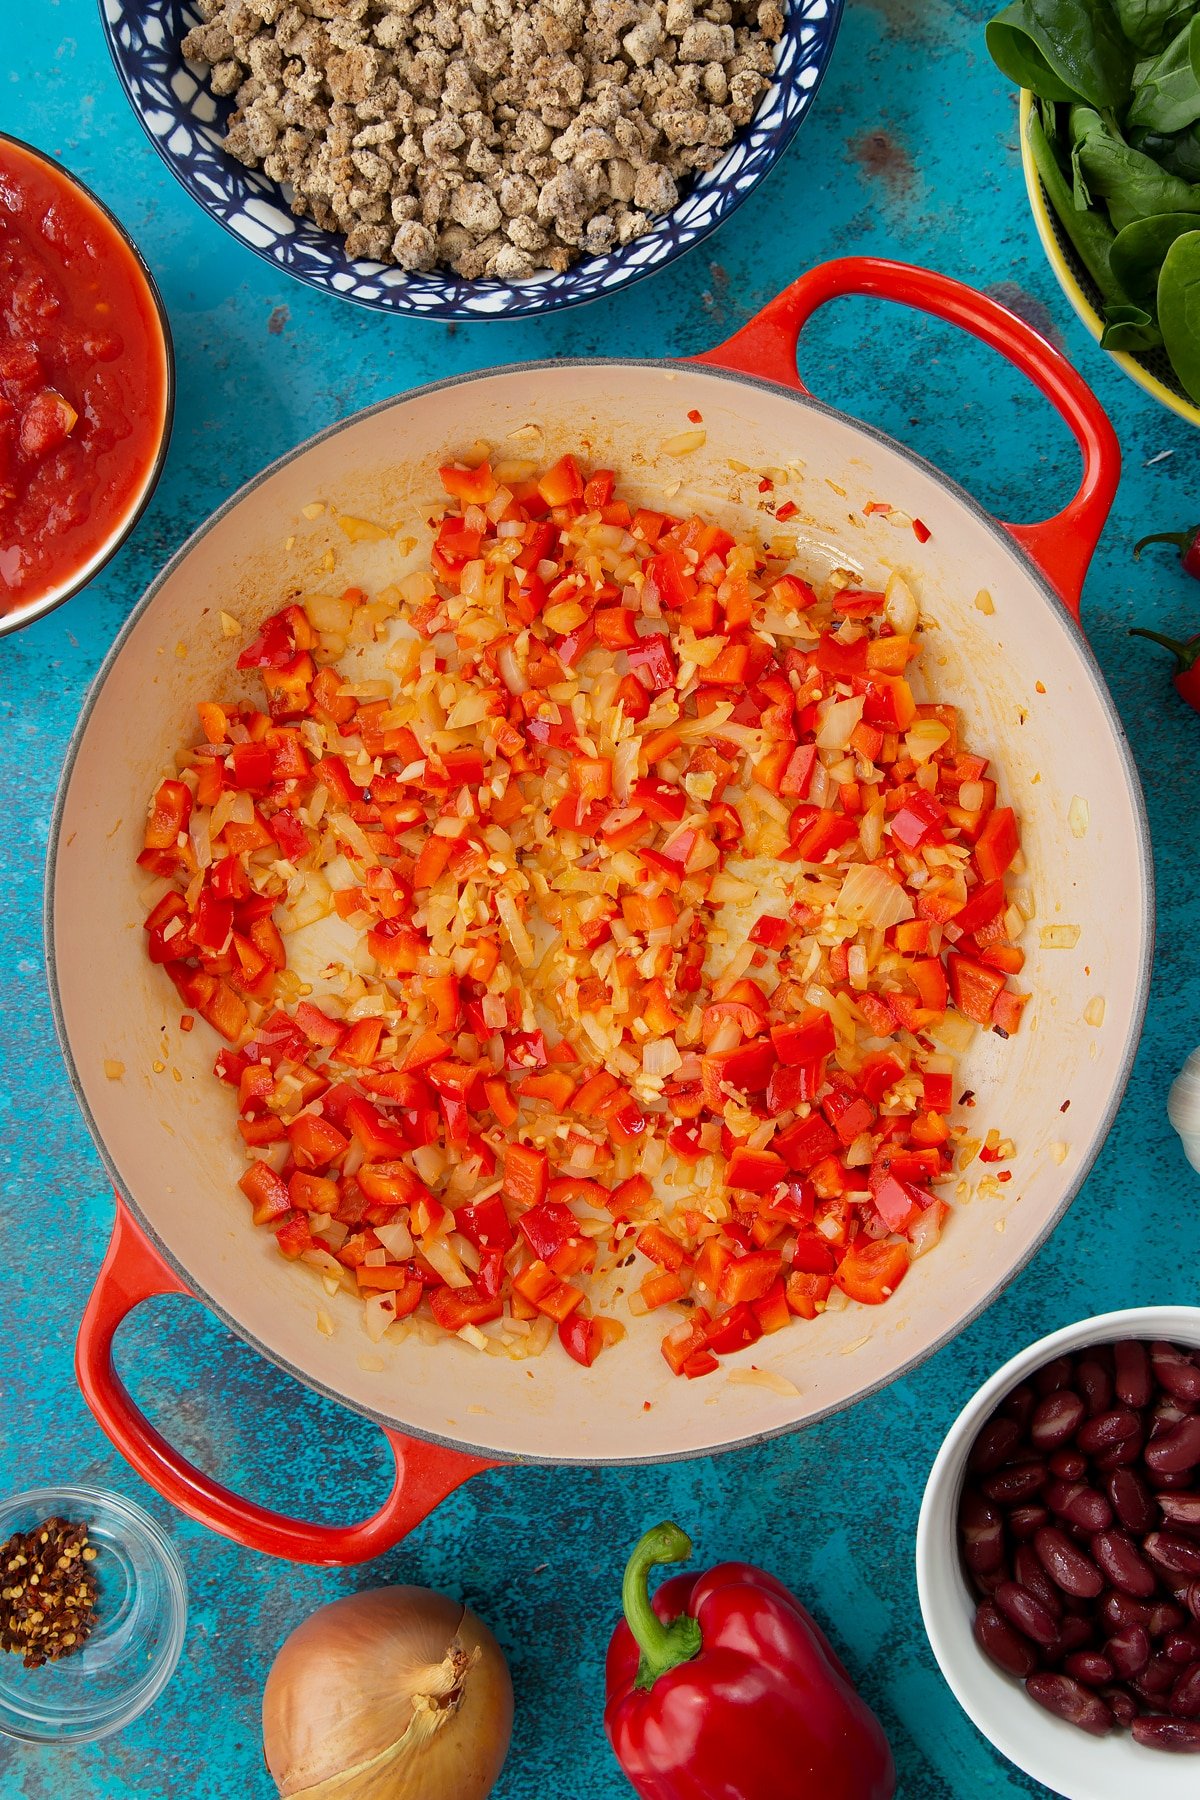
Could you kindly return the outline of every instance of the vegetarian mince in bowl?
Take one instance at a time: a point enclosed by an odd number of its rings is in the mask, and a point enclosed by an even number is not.
[[[833,51],[844,0],[673,0],[650,7],[644,0],[453,0],[408,7],[367,0],[338,5],[179,6],[178,0],[107,0],[103,19],[118,72],[148,135],[191,196],[245,245],[306,283],[369,307],[447,319],[535,314],[597,298],[654,271],[717,229],[783,154],[811,104]]]
[[[234,0],[199,0],[204,22],[184,39],[184,55],[207,66],[214,94],[233,94],[236,107],[224,140],[227,152],[288,186],[294,210],[345,236],[347,255],[423,271],[445,264],[465,277],[517,278],[628,244],[677,203],[681,180],[714,166],[767,90],[783,25],[782,0],[671,0],[665,8],[634,0],[472,0],[428,0],[424,6],[379,5],[360,0],[328,10],[247,6]]]

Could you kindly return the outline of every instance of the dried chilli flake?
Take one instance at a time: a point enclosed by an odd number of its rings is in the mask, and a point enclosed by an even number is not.
[[[97,1554],[88,1539],[87,1525],[53,1516],[26,1533],[15,1533],[0,1549],[0,1649],[23,1657],[25,1668],[37,1668],[77,1652],[91,1633],[96,1619],[97,1582],[90,1566]]]

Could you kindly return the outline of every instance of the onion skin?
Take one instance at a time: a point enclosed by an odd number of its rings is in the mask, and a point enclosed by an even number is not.
[[[513,1709],[512,1685],[503,1655],[489,1629],[465,1607],[441,1594],[418,1587],[389,1587],[344,1596],[310,1615],[283,1643],[270,1672],[263,1695],[263,1739],[266,1762],[280,1795],[313,1800],[486,1800],[499,1776],[509,1749]]]

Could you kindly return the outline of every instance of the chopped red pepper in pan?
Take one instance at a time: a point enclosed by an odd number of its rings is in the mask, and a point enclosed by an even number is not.
[[[1024,916],[1005,884],[1020,860],[1019,826],[950,706],[923,703],[910,680],[917,603],[895,576],[884,590],[811,583],[708,520],[627,507],[609,470],[589,475],[568,455],[535,480],[502,481],[490,465],[446,467],[431,569],[374,598],[357,588],[289,604],[260,624],[237,659],[248,698],[199,701],[197,739],[151,796],[140,863],[149,876],[147,952],[223,1042],[216,1073],[235,1093],[251,1216],[281,1248],[363,1295],[372,1336],[416,1313],[475,1346],[525,1355],[553,1338],[585,1368],[625,1330],[607,1311],[662,1314],[666,1363],[688,1379],[837,1299],[883,1304],[941,1232],[961,1127],[950,1122],[955,1056],[977,1027],[1010,1036],[1028,996],[1011,988]],[[345,648],[380,639],[387,675],[365,680]]]

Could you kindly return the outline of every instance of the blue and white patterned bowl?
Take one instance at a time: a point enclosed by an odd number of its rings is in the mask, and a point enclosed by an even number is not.
[[[201,74],[183,60],[180,45],[197,16],[182,0],[98,0],[114,64],[137,115],[158,152],[189,193],[216,220],[259,256],[309,285],[377,310],[447,320],[509,319],[554,311],[613,293],[661,267],[704,240],[736,209],[787,148],[816,94],[833,49],[845,0],[790,0],[773,81],[754,118],[712,170],[699,176],[673,211],[627,247],[582,260],[562,273],[539,273],[517,281],[467,280],[450,271],[418,273],[346,257],[343,238],[291,214],[277,184],[223,152],[221,141],[233,100],[215,100]]]

